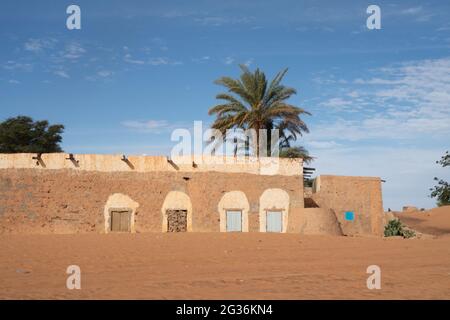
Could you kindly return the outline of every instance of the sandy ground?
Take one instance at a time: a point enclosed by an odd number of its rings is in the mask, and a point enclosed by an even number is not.
[[[375,238],[304,236],[292,234],[259,234],[187,233],[181,234],[160,234],[4,235],[0,236],[0,299],[24,299],[48,298],[53,299],[136,299],[363,299],[450,299],[450,237],[441,237],[434,239],[381,239]],[[382,290],[368,290],[366,286],[366,268],[374,264],[381,266]],[[66,290],[66,268],[73,263],[81,267],[81,290]]]

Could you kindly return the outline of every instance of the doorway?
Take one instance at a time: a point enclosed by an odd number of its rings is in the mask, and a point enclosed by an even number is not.
[[[113,232],[130,232],[131,230],[131,210],[111,210],[110,215],[111,222],[110,224],[111,228],[110,231]]]
[[[242,232],[242,211],[226,211],[226,231],[229,232]]]
[[[167,223],[168,229],[167,227],[167,232],[186,232],[187,230],[187,210],[168,210],[166,211],[167,217]]]
[[[272,232],[281,233],[282,231],[282,212],[278,211],[267,211],[266,222],[266,231],[268,232]]]

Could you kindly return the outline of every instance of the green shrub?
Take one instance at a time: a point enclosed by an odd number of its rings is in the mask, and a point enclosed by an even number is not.
[[[385,225],[384,236],[386,237],[397,236],[401,236],[405,238],[410,238],[415,236],[415,232],[411,230],[405,228],[405,227],[398,218],[393,220],[390,220],[386,226]]]
[[[386,226],[385,225],[384,236],[387,237],[396,236],[400,236],[401,234],[402,226],[401,222],[397,219],[393,219],[395,220],[390,220]]]
[[[415,236],[416,235],[414,231],[409,229],[403,229],[402,234],[403,237],[406,238],[411,238]]]

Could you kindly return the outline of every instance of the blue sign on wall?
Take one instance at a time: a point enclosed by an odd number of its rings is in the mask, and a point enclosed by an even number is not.
[[[354,220],[354,212],[350,211],[346,211],[348,212],[345,212],[345,220],[352,221]]]

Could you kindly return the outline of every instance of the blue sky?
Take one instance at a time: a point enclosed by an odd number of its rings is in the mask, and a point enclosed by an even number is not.
[[[191,128],[194,120],[203,120],[206,127],[213,119],[207,115],[207,109],[215,104],[215,95],[222,90],[212,82],[223,75],[238,77],[238,63],[261,68],[271,77],[286,66],[289,70],[284,83],[297,89],[299,93],[290,101],[311,112],[313,116],[304,118],[312,131],[299,140],[317,160],[311,165],[321,174],[382,176],[385,208],[399,209],[402,205],[433,206],[435,201],[427,196],[435,176],[450,179],[449,172],[434,164],[450,146],[450,3],[445,1],[241,1],[39,1],[7,0],[1,2],[0,19],[1,48],[0,53],[0,119],[22,114],[66,125],[63,147],[66,152],[83,153],[168,154],[176,143],[169,140],[173,128]],[[81,7],[82,30],[66,29],[66,7],[74,3]],[[367,8],[371,3],[381,7],[382,30],[366,29]]]

